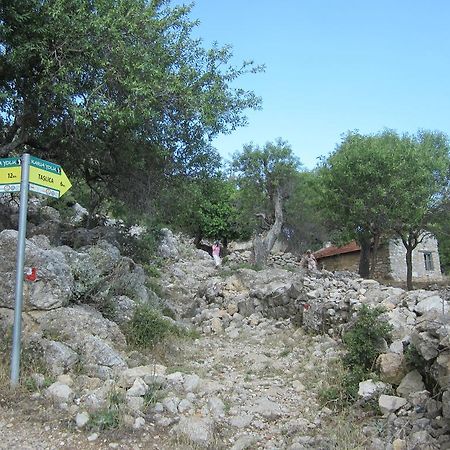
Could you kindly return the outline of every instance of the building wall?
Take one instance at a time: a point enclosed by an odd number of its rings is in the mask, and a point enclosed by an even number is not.
[[[375,270],[374,277],[381,280],[386,279],[392,279],[391,271],[390,252],[388,243],[381,243],[377,251],[377,257]]]
[[[413,279],[417,281],[438,281],[442,280],[442,275],[440,269],[440,264],[437,240],[431,236],[426,238],[413,250],[412,261],[413,268],[412,273]],[[406,250],[400,239],[389,241],[389,256],[391,271],[391,275],[394,280],[401,281],[406,281]],[[426,257],[431,259],[433,268],[427,270],[425,264],[425,254],[430,255]]]
[[[390,240],[389,242],[380,245],[377,254],[376,270],[374,276],[378,279],[392,279],[396,281],[406,281],[406,251],[401,240]],[[413,252],[413,279],[417,281],[438,281],[442,280],[442,275],[440,271],[440,264],[437,240],[433,237],[429,237],[419,244]],[[331,256],[318,260],[318,267],[331,271],[340,270],[346,270],[358,272],[359,266],[359,251],[350,253]],[[429,254],[433,265],[433,270],[426,270],[424,253]]]
[[[329,271],[336,271],[346,270],[354,272],[358,272],[359,268],[359,251],[355,252],[337,255],[332,256],[320,259],[318,262],[318,267],[325,269]]]

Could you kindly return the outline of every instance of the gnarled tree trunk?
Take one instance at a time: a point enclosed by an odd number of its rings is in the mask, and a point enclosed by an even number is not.
[[[275,221],[271,227],[267,232],[260,233],[255,236],[253,240],[253,248],[252,261],[255,266],[262,267],[267,265],[267,261],[271,250],[281,232],[283,223],[282,194],[281,189],[277,188],[274,198]]]
[[[370,274],[370,254],[371,240],[369,234],[361,233],[358,238],[359,243],[361,247],[359,265],[359,269],[358,271],[360,276],[364,278],[369,278]]]

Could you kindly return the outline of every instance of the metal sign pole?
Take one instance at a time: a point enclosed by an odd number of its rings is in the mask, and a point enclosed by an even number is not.
[[[26,232],[29,182],[30,154],[26,153],[22,155],[21,172],[21,181],[20,200],[19,219],[18,236],[16,256],[16,273],[15,296],[14,326],[13,333],[13,344],[11,358],[11,386],[16,387],[19,381],[20,363],[21,331],[22,305],[23,301],[23,288]]]

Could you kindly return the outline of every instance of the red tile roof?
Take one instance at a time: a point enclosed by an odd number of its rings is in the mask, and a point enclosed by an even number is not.
[[[314,255],[316,259],[320,259],[336,255],[354,252],[360,251],[360,247],[355,240],[341,247],[331,246],[323,248],[315,252]]]

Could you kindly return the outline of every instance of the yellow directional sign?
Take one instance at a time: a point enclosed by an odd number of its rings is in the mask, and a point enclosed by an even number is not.
[[[32,156],[30,157],[29,180],[29,190],[35,192],[57,198],[61,197],[64,193],[68,191],[72,185],[61,166]],[[6,158],[0,160],[0,192],[20,192],[21,172],[20,158]]]
[[[31,156],[30,163],[30,175],[29,173],[30,190],[36,192],[58,198],[64,194],[72,186],[69,180],[63,170],[60,166],[50,162]]]
[[[0,160],[0,192],[16,192],[20,191],[21,173],[21,163],[20,158],[4,158]]]

